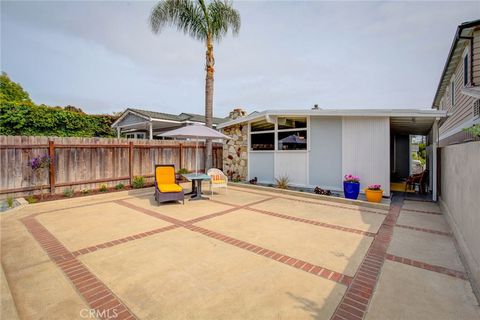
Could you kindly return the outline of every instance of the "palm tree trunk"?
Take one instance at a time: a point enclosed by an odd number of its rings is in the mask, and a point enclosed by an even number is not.
[[[213,42],[209,36],[207,39],[206,64],[206,71],[205,94],[205,119],[207,127],[212,128],[213,121],[212,117],[213,111],[213,102],[214,80],[214,65],[213,46]],[[212,159],[213,161],[212,152],[212,143],[211,139],[207,139],[206,143],[205,156],[206,154],[205,163],[205,169],[207,170],[212,167]]]

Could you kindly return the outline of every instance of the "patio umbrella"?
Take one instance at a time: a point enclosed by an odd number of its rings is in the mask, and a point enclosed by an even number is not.
[[[159,134],[158,136],[165,137],[181,138],[185,138],[196,139],[195,164],[195,173],[197,173],[198,144],[198,139],[231,139],[231,137],[227,136],[222,133],[203,125],[193,124]]]
[[[306,143],[305,139],[300,138],[298,135],[294,134],[291,135],[286,137],[280,140],[281,143],[288,144],[304,144]]]

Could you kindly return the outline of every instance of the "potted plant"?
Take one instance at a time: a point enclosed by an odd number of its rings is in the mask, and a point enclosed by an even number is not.
[[[380,203],[382,199],[383,194],[383,190],[381,189],[381,185],[377,184],[373,184],[375,185],[370,185],[365,189],[365,193],[367,201],[371,202]]]
[[[344,194],[345,198],[352,199],[357,199],[358,197],[359,192],[360,188],[360,179],[358,176],[354,176],[354,175],[349,174],[344,176],[344,180],[343,184],[344,190]]]

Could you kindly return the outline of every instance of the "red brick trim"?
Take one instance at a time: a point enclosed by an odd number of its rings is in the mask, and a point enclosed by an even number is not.
[[[439,273],[458,278],[465,280],[469,280],[465,272],[460,271],[436,265],[434,265],[423,262],[402,257],[390,254],[386,254],[386,259],[419,268]]]
[[[400,227],[402,228],[409,229],[417,231],[425,232],[435,234],[449,236],[451,236],[451,233],[449,232],[440,231],[431,229],[417,227],[406,225],[396,224],[396,227]]]
[[[358,209],[345,206],[332,204],[328,203],[321,203],[309,200],[293,198],[279,195],[280,196],[273,196],[276,198],[282,199],[311,204],[322,206],[326,206],[340,208],[353,211],[360,213],[364,212],[368,212],[383,215],[387,215],[387,213],[386,213],[370,210],[366,208],[359,206],[358,205]],[[236,191],[259,195],[271,196],[273,195],[261,192],[256,192],[245,190],[240,189],[242,188],[231,188],[231,189]],[[319,201],[323,201],[320,198]],[[378,209],[381,210],[383,209]],[[357,212],[360,211],[362,212]]]
[[[404,214],[406,210],[407,212],[405,213],[411,212],[415,212],[429,214],[438,215],[442,215],[442,213],[435,212],[431,211],[420,210],[414,209],[402,209],[402,211]]]
[[[360,320],[364,318],[379,277],[379,275],[385,259],[387,249],[393,234],[393,228],[400,213],[401,205],[396,204],[392,204],[389,212],[373,241],[365,257],[357,271],[350,286],[346,290],[345,294],[331,318],[333,320]]]
[[[273,212],[247,207],[244,209],[251,211],[271,216],[277,217],[283,219],[295,221],[318,226],[337,230],[342,231],[358,234],[371,237],[375,237],[375,233],[365,231],[357,229],[350,228],[326,223],[314,220],[310,220],[308,219],[291,216],[290,215],[280,214]]]
[[[91,308],[96,310],[103,319],[113,318],[117,320],[136,319],[134,315],[119,298],[115,296],[105,284],[97,278],[94,275],[89,269],[72,254],[42,225],[33,216],[21,219],[27,229],[44,250],[54,262],[63,272]]]
[[[191,225],[184,227],[190,230],[221,241],[268,258],[301,270],[307,272],[311,273],[320,277],[334,281],[348,286],[351,282],[352,278],[348,276],[322,267],[308,263],[308,262],[285,255],[250,243],[227,236],[201,227]]]

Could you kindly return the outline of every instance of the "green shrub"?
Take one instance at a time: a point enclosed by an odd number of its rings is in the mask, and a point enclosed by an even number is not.
[[[32,204],[37,202],[37,200],[33,195],[29,195],[31,196],[26,197],[26,201],[30,204]]]
[[[275,179],[276,183],[276,187],[282,189],[288,189],[288,186],[290,181],[288,176],[282,176],[280,177]]]
[[[64,197],[72,197],[74,194],[74,190],[71,188],[66,188],[68,189],[64,189],[63,194]]]
[[[6,200],[6,202],[9,208],[13,208],[14,202],[14,198],[12,197],[7,197]]]
[[[99,189],[100,192],[104,192],[108,191],[107,185],[106,184],[102,184]]]
[[[474,136],[476,137],[480,137],[480,124],[476,124],[468,128],[465,128],[462,130],[470,133]]]
[[[116,185],[115,188],[115,189],[119,190],[124,189],[124,184],[120,183]]]
[[[80,192],[84,195],[86,195],[90,193],[91,191],[88,189],[82,189]]]
[[[188,174],[189,172],[186,168],[182,168],[178,170],[177,173],[180,174]]]
[[[145,178],[142,176],[136,176],[133,180],[133,188],[143,188],[145,184]]]

